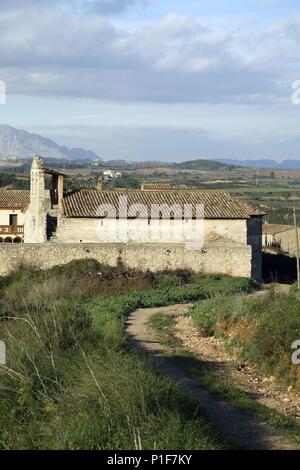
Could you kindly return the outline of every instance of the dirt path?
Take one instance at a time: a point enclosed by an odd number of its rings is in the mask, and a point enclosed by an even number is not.
[[[178,367],[173,359],[167,356],[168,352],[171,352],[171,348],[161,343],[160,339],[153,329],[147,324],[151,317],[159,313],[169,314],[181,316],[187,313],[189,305],[177,305],[168,307],[137,310],[130,315],[126,326],[126,330],[130,343],[141,352],[148,356],[161,371],[168,376],[175,382],[180,382],[184,389],[190,396],[199,401],[204,411],[210,420],[223,435],[248,449],[255,450],[272,450],[279,449],[283,450],[300,449],[300,447],[293,443],[285,432],[277,430],[265,423],[254,420],[249,417],[228,403],[211,394],[206,390],[197,385]]]
[[[230,378],[236,387],[248,393],[249,396],[259,403],[273,409],[277,412],[281,414],[295,419],[300,421],[300,394],[296,392],[290,387],[288,388],[280,386],[275,377],[268,377],[260,375],[255,367],[247,363],[242,363],[234,353],[227,353],[224,340],[213,337],[208,337],[193,325],[192,319],[184,315],[177,315],[176,320],[175,337],[195,356],[206,363],[204,364],[208,369]]]

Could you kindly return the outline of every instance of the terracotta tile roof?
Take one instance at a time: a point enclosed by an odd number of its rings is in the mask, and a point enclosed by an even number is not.
[[[197,190],[177,191],[160,191],[120,190],[109,190],[105,191],[91,190],[79,190],[81,191],[71,193],[64,198],[63,205],[63,212],[66,217],[73,218],[87,217],[94,218],[98,217],[97,209],[101,206],[106,205],[111,205],[115,208],[117,216],[119,215],[119,202],[121,197],[126,197],[128,208],[135,204],[141,204],[147,208],[148,216],[150,217],[152,205],[161,205],[165,204],[169,206],[177,205],[181,211],[179,215],[181,217],[183,208],[186,204],[192,206],[193,212],[195,218],[197,205],[204,204],[204,217],[207,219],[247,219],[253,216],[262,216],[263,214],[249,205],[223,191],[201,191]]]
[[[143,183],[141,189],[143,191],[162,191],[171,190],[172,188],[171,184],[167,183]]]
[[[0,209],[20,209],[24,210],[29,204],[30,200],[30,191],[28,190],[10,190],[0,189]]]
[[[263,229],[263,234],[275,235],[275,234],[287,231],[294,230],[294,226],[290,225],[274,224],[263,224],[262,231]]]

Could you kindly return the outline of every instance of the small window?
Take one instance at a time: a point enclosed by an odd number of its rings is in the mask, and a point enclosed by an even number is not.
[[[12,226],[17,226],[18,224],[18,215],[14,214],[10,214],[9,217],[9,225]]]

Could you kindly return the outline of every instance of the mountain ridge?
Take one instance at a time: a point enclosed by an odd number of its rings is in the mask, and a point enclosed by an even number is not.
[[[37,134],[20,129],[15,128],[6,124],[0,124],[0,159],[5,160],[16,159],[30,159],[36,154],[37,154],[44,158],[50,158],[60,160],[86,160],[101,159],[95,152],[79,148],[70,148],[58,145],[55,141]]]

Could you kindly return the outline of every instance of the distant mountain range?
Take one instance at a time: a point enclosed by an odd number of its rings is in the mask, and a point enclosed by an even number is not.
[[[285,160],[281,162],[278,162],[274,160],[270,159],[246,160],[242,161],[237,159],[212,159],[218,162],[229,165],[241,166],[246,167],[257,168],[284,169],[291,170],[300,169],[300,160]]]
[[[43,137],[39,135],[30,133],[19,129],[14,128],[3,123],[0,127],[0,159],[7,160],[16,158],[21,159],[28,159],[37,154],[45,158],[64,160],[92,160],[99,159],[98,155],[91,151],[85,150],[81,148],[76,148],[70,149],[64,146],[60,146],[52,140]]]
[[[82,163],[90,161],[99,161],[103,160],[94,152],[80,148],[68,148],[65,146],[60,146],[52,140],[43,137],[39,135],[15,128],[5,124],[0,125],[0,160],[19,159],[30,159],[37,154],[46,159],[76,161],[81,160]],[[199,159],[191,160],[179,163],[173,163],[155,162],[164,166],[169,166],[180,169],[198,169],[217,170],[222,168],[227,169],[231,169],[235,167],[242,167],[280,169],[286,169],[293,170],[300,169],[300,160],[287,160],[280,162],[270,159],[244,160],[234,159],[213,158],[209,159]],[[107,162],[116,165],[117,163],[121,166],[135,165],[138,163],[125,160]],[[142,164],[146,167],[150,167],[154,166],[154,162],[139,162],[140,166]]]

